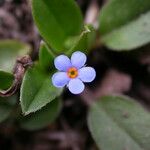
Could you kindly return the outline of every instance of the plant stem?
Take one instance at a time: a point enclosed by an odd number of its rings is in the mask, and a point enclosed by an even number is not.
[[[92,31],[87,27],[89,26],[85,26],[85,30],[83,31],[82,32],[79,37],[76,41],[74,45],[68,50],[66,54],[68,55],[72,55],[71,54],[74,50],[75,48],[84,36],[85,35],[90,32]]]

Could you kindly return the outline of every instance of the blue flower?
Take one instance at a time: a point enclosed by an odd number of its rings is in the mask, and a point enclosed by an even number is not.
[[[70,59],[66,56],[65,55],[61,55],[55,58],[54,63],[55,67],[60,71],[56,73],[52,76],[52,82],[55,87],[60,88],[61,88],[67,85],[68,88],[71,93],[75,94],[79,94],[84,91],[85,85],[84,86],[83,82],[91,82],[95,79],[96,75],[95,69],[91,67],[85,67],[85,65],[87,58],[85,54],[79,51],[77,51],[72,54],[71,59]]]

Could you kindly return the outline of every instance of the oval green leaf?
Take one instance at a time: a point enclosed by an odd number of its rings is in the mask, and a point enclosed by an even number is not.
[[[150,148],[150,113],[133,100],[129,98],[122,96],[104,96],[99,101],[92,105],[89,112],[88,121],[89,128],[94,139],[101,150],[149,150]]]
[[[58,52],[63,52],[66,50],[64,44],[65,42],[69,37],[78,35],[81,31],[83,27],[83,22],[81,13],[79,8],[75,2],[74,0],[42,0],[38,1],[36,0],[32,0],[32,9],[33,17],[41,35],[42,35],[46,42],[47,43],[54,49]]]
[[[32,112],[34,112],[38,110],[44,106],[48,103],[50,102],[60,95],[62,91],[62,89],[55,88],[52,84],[51,80],[51,76],[47,74],[41,70],[36,66],[32,67],[34,68],[29,68],[26,72],[24,77],[23,80],[21,87],[21,91],[20,97],[22,112],[26,115]]]
[[[150,42],[150,30],[149,32],[150,24],[150,1],[148,0],[139,0],[137,4],[137,0],[125,0],[127,1],[121,0],[111,0],[105,5],[100,13],[100,19],[99,17],[100,27],[100,32],[102,36],[101,41],[102,42],[108,47],[113,50],[121,51],[124,50],[131,50],[144,45]]]
[[[1,114],[0,119],[0,123],[6,120],[10,115],[12,111],[12,106],[11,106],[6,103],[0,102],[0,112]]]
[[[10,73],[0,70],[0,90],[5,90],[9,88],[12,84],[14,79],[14,76]]]
[[[16,103],[16,98],[17,98],[15,94],[14,96],[12,96],[8,98],[4,98],[0,97],[0,115],[1,113],[0,118],[0,123],[6,120],[11,114],[14,108],[14,106]]]
[[[13,69],[16,61],[17,57],[25,55],[29,53],[30,49],[30,47],[26,44],[23,43],[19,41],[13,40],[1,40],[0,43],[0,70],[2,70],[8,72],[12,72]]]
[[[45,127],[54,121],[58,116],[61,110],[62,106],[61,99],[56,99],[54,100],[50,103],[48,104],[40,110],[27,116],[22,118],[20,121],[20,123],[21,127],[27,130],[37,130]]]

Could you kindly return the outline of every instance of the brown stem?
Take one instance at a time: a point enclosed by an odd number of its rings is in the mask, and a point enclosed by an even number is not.
[[[14,68],[14,80],[12,85],[9,89],[5,90],[1,90],[0,92],[0,96],[3,97],[8,97],[14,94],[17,90],[21,84],[25,71],[27,67],[32,65],[32,61],[29,55],[22,57],[17,59],[16,64]]]

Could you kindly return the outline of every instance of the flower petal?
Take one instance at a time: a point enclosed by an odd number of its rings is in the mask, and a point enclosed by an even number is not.
[[[82,91],[83,93],[83,91],[85,87],[83,83],[80,79],[71,79],[69,82],[68,87],[70,92],[74,94],[80,94]]]
[[[65,55],[61,55],[57,57],[56,57],[54,61],[55,67],[60,71],[66,71],[72,66],[71,63],[70,59],[66,56]]]
[[[85,65],[87,58],[85,54],[79,51],[77,51],[73,53],[71,57],[71,61],[72,65],[73,66],[79,69]]]
[[[52,82],[54,86],[59,88],[63,87],[68,84],[69,80],[70,80],[65,72],[59,72],[55,73],[52,77]]]
[[[96,72],[94,68],[90,67],[84,67],[78,70],[79,77],[78,75],[78,79],[79,78],[84,82],[91,82],[95,79],[96,75]]]

